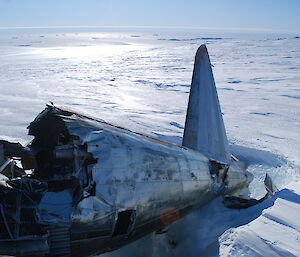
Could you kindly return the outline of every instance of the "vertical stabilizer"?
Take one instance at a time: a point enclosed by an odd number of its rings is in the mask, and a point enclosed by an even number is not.
[[[209,158],[222,163],[229,163],[230,157],[228,142],[222,116],[211,65],[206,46],[201,44],[196,54],[192,81],[186,118],[185,127],[182,145],[200,152],[207,156]]]

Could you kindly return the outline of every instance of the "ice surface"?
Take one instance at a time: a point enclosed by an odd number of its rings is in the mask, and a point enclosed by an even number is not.
[[[258,197],[264,194],[264,189],[261,185],[266,171],[272,177],[277,187],[282,190],[272,199],[254,207],[242,211],[225,209],[220,198],[170,227],[168,233],[161,235],[150,235],[117,251],[102,255],[106,257],[129,256],[169,257],[186,256],[228,256],[232,254],[236,256],[256,256],[268,256],[272,248],[279,255],[291,256],[299,254],[299,210],[299,201],[290,200],[299,192],[294,190],[300,183],[289,186],[288,184],[299,180],[300,150],[300,99],[300,47],[298,35],[267,35],[208,33],[203,31],[185,32],[147,31],[80,33],[68,33],[61,31],[46,33],[42,31],[1,31],[0,40],[0,137],[7,140],[25,143],[32,139],[27,134],[26,127],[44,107],[50,101],[106,120],[134,130],[150,134],[181,145],[184,123],[195,52],[200,44],[207,44],[213,68],[231,150],[238,158],[246,162],[249,171],[255,175],[255,179],[250,188],[253,196]],[[242,236],[244,232],[250,237]],[[287,197],[283,198],[284,191]]]
[[[261,215],[253,221],[241,227],[227,230],[220,238],[220,255],[223,256],[279,256],[300,256],[300,250],[299,246],[300,242],[300,224],[299,220],[300,204],[300,196],[299,183],[290,184],[288,188],[277,192],[275,196],[275,201],[273,206],[263,211]]]

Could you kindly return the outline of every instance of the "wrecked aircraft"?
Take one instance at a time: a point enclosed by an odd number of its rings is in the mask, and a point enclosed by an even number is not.
[[[241,200],[240,196],[247,196],[247,189],[252,177],[238,160],[230,154],[225,130],[208,53],[205,44],[197,50],[182,146],[179,146],[111,124],[99,119],[90,117],[58,106],[48,105],[29,126],[29,134],[35,137],[27,147],[4,141],[0,141],[0,218],[0,254],[22,256],[87,256],[114,250],[149,233],[162,230],[195,209],[222,195],[230,202],[234,201],[232,208],[246,207],[254,204],[260,200],[250,199]]]

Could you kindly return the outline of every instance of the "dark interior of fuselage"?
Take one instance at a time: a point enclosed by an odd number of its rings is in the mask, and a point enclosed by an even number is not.
[[[0,230],[1,238],[11,240],[15,240],[21,236],[32,234],[35,235],[44,233],[36,223],[35,214],[43,194],[47,192],[57,192],[65,190],[72,192],[72,205],[75,206],[84,198],[95,195],[96,184],[93,180],[92,170],[93,166],[97,161],[88,150],[88,146],[77,136],[70,133],[63,119],[60,115],[71,116],[73,113],[57,110],[53,107],[49,106],[28,126],[29,134],[35,137],[29,145],[25,147],[18,143],[12,143],[4,140],[0,140],[0,177],[4,178],[0,183]]]
[[[39,181],[47,185],[47,191],[54,192],[69,189],[73,191],[74,206],[82,199],[95,194],[95,182],[93,181],[92,168],[97,161],[92,154],[88,152],[88,146],[77,136],[70,133],[61,115],[70,116],[74,113],[55,109],[56,107],[48,106],[44,111],[40,113],[34,121],[28,126],[29,132],[34,138],[28,146],[24,147],[18,143],[13,143],[2,140],[0,142],[0,174],[8,179],[8,183],[16,182],[20,180],[27,181],[26,183],[30,183],[34,181]]]
[[[29,135],[35,136],[29,147],[35,158],[36,164],[34,169],[33,176],[37,179],[48,181],[48,185],[53,189],[59,190],[66,185],[73,186],[77,184],[82,188],[89,188],[92,194],[91,185],[93,181],[91,169],[91,166],[97,162],[97,160],[93,158],[92,154],[88,152],[87,144],[83,143],[78,136],[71,134],[66,126],[64,121],[59,115],[71,116],[72,113],[59,110],[59,114],[54,107],[48,106],[29,126]]]

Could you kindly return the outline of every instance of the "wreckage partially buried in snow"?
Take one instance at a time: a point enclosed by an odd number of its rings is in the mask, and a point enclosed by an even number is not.
[[[23,256],[84,256],[102,253],[116,249],[151,232],[158,231],[171,224],[193,210],[202,206],[218,196],[228,196],[227,201],[233,200],[241,202],[239,197],[246,194],[247,188],[252,178],[239,161],[229,153],[229,148],[210,63],[206,47],[201,45],[196,55],[194,70],[182,147],[166,142],[110,124],[104,121],[52,105],[47,106],[28,127],[30,135],[34,136],[33,141],[26,147],[0,140],[0,172],[2,176],[0,183],[0,254]],[[246,206],[256,204],[255,199],[241,201]],[[21,161],[22,169],[15,163]]]

